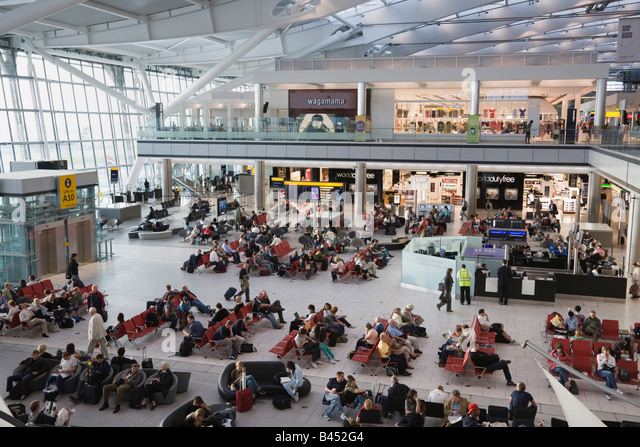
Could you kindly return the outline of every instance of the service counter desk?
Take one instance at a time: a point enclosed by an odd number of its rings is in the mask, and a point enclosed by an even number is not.
[[[613,231],[608,225],[600,223],[584,223],[580,222],[580,231],[590,231],[591,235],[595,237],[603,246],[605,248],[611,247],[613,239]]]
[[[533,301],[555,302],[556,288],[556,282],[552,279],[539,279],[533,280],[529,279],[511,278],[508,287],[508,298]],[[498,297],[498,279],[495,277],[487,277],[483,276],[476,278],[474,293],[475,296]]]
[[[547,256],[540,257],[528,255],[520,255],[516,254],[511,257],[511,265],[518,267],[527,267],[547,269],[554,270],[558,269],[559,270],[567,269],[568,260],[566,256],[559,256],[551,258]]]
[[[133,219],[141,219],[142,214],[141,209],[141,204],[127,203],[116,203],[99,207],[99,213],[103,215],[107,220],[112,219],[119,219],[122,221]]]
[[[556,280],[556,293],[561,294],[586,296],[602,298],[611,298],[624,300],[627,296],[627,278],[614,276],[603,275],[597,276],[575,275],[568,273],[554,273]]]

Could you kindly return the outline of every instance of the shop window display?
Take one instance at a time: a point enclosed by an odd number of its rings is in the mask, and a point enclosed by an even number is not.
[[[426,92],[417,91],[416,93],[410,92],[400,92],[394,105],[394,133],[455,134],[466,134],[468,125],[468,115],[470,104],[462,91],[436,92]],[[481,96],[479,113],[481,125],[481,134],[525,134],[528,116],[528,106],[527,95],[520,91],[516,96],[500,91],[500,95],[494,94]],[[411,96],[425,98],[429,101],[411,100]]]

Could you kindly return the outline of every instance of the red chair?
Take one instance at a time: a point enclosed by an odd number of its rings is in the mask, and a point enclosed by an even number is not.
[[[449,385],[452,379],[456,378],[461,380],[465,387],[469,385],[468,383],[462,375],[466,364],[470,358],[470,351],[468,348],[463,359],[455,358],[452,355],[447,358],[447,362],[445,366],[445,370],[450,371],[452,374],[447,380],[446,384]]]
[[[20,288],[17,293],[19,297],[24,297],[22,296],[29,298],[32,302],[35,297],[35,293],[32,286],[27,286]]]
[[[603,338],[607,339],[618,340],[619,338],[619,322],[616,320],[611,320],[603,319],[602,322]]]
[[[293,347],[293,340],[299,331],[292,331],[279,342],[274,347],[269,350],[269,352],[274,353],[279,360],[287,354]]]
[[[599,342],[594,342],[593,347],[593,355],[594,357],[601,353],[601,350],[602,346],[609,346],[612,352],[613,347],[611,343],[609,342],[605,342],[597,341]]]
[[[351,358],[352,361],[359,363],[361,367],[366,368],[369,372],[371,376],[375,375],[373,369],[369,368],[368,364],[373,354],[377,349],[377,342],[376,345],[368,349],[364,349],[358,348],[354,354]]]
[[[624,384],[626,383],[640,387],[640,381],[638,378],[638,369],[637,362],[632,360],[621,359],[617,362],[618,372],[622,368],[627,368],[630,373],[630,382],[625,382],[619,381],[618,383]]]
[[[572,364],[573,368],[583,373],[587,373],[585,375],[594,380],[593,367],[593,362],[591,356],[587,356],[581,355],[576,356],[574,355],[572,359]]]
[[[574,340],[570,341],[571,347],[571,352],[573,357],[580,356],[586,356],[591,357],[592,353],[591,340]]]
[[[36,283],[32,285],[32,288],[34,292],[34,297],[37,298],[42,298],[45,296],[44,289],[42,283]]]
[[[494,371],[488,372],[486,367],[476,366],[473,361],[469,355],[469,359],[474,369],[474,375],[478,381],[484,381],[488,388],[490,388],[489,383],[483,378],[489,375],[493,375]],[[484,352],[488,354],[493,354],[494,349],[490,350],[477,348],[478,350]]]

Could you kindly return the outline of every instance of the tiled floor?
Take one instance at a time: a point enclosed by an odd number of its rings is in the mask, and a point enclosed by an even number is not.
[[[435,310],[436,293],[424,293],[400,288],[401,252],[397,250],[389,266],[379,272],[380,279],[356,284],[331,283],[329,272],[321,272],[310,280],[290,280],[277,277],[251,277],[251,291],[253,296],[265,288],[272,300],[279,299],[285,308],[285,319],[290,321],[294,312],[304,313],[309,303],[320,306],[327,301],[336,305],[358,329],[346,331],[350,341],[333,349],[340,361],[335,366],[326,362],[317,369],[303,370],[313,385],[310,395],[293,404],[293,411],[275,411],[269,399],[259,400],[252,411],[238,414],[238,426],[267,426],[338,427],[338,421],[326,422],[322,417],[322,396],[325,382],[339,370],[355,375],[360,386],[368,388],[390,382],[387,376],[371,376],[357,364],[347,359],[347,354],[354,346],[366,323],[378,315],[387,317],[395,307],[413,303],[418,314],[422,315],[430,338],[420,340],[424,354],[411,364],[415,367],[411,378],[402,378],[402,382],[418,390],[419,397],[426,398],[429,391],[442,384],[447,392],[459,388],[463,396],[485,408],[490,404],[507,406],[512,388],[506,387],[501,372],[487,378],[491,388],[473,383],[468,388],[457,384],[446,385],[449,373],[436,365],[438,347],[444,342],[440,334],[460,323],[469,322],[480,307],[487,309],[492,321],[503,322],[508,333],[521,342],[527,340],[543,347],[542,328],[545,316],[552,310],[564,312],[567,307],[579,304],[586,310],[595,309],[600,317],[618,319],[624,329],[640,319],[639,302],[628,300],[618,303],[582,299],[577,301],[558,298],[554,307],[511,300],[508,306],[499,306],[491,299],[474,299],[471,306],[462,306],[455,300],[452,314]],[[112,260],[80,266],[80,275],[84,282],[98,284],[101,291],[108,293],[110,325],[119,311],[128,317],[144,310],[146,301],[162,295],[166,283],[176,288],[186,284],[208,305],[224,302],[223,293],[230,286],[238,287],[237,269],[232,264],[226,274],[184,273],[179,267],[197,247],[186,245],[177,235],[168,240],[146,241],[127,238],[127,228],[138,222],[126,222],[121,229],[108,233],[114,237]],[[80,426],[157,426],[168,411],[199,394],[208,403],[220,402],[217,390],[218,375],[227,363],[199,352],[187,359],[172,356],[181,338],[170,335],[151,334],[140,341],[158,366],[164,360],[168,360],[173,370],[193,372],[188,393],[179,395],[175,405],[158,407],[155,411],[124,408],[119,414],[98,411],[98,406],[78,404],[71,423]],[[562,411],[536,362],[539,357],[533,350],[511,345],[497,345],[496,350],[500,357],[512,361],[510,368],[515,381],[523,381],[539,405],[538,417],[548,424],[552,416],[562,417]],[[640,409],[618,400],[607,401],[603,393],[580,381],[580,401],[604,420],[640,420]],[[7,336],[0,339],[0,376],[6,378],[18,362],[43,340],[37,334],[32,340],[24,334],[18,338]],[[287,329],[273,330],[267,322],[260,322],[251,340],[258,349],[258,353],[241,355],[244,360],[274,360],[274,355],[268,352],[286,333]],[[87,321],[53,335],[45,341],[52,353],[71,342],[86,350]],[[174,226],[182,225],[183,210],[172,209]],[[633,387],[622,385],[628,396],[636,400],[638,393]],[[128,354],[140,358],[141,353],[128,343]],[[460,222],[450,224],[447,234],[456,234]],[[297,244],[298,233],[292,232],[285,235],[289,241]],[[566,233],[573,218],[568,216],[563,222]],[[63,275],[54,275],[53,283],[64,283]],[[60,404],[72,406],[64,397]],[[427,424],[438,425],[440,421],[430,420]],[[389,237],[376,235],[382,242]],[[116,354],[112,346],[109,355]],[[206,323],[202,315],[197,318]]]

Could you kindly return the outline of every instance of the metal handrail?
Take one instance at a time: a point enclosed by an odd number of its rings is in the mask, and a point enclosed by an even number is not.
[[[613,392],[613,390],[586,376],[581,372],[568,365],[564,364],[548,354],[545,350],[526,340],[523,345],[523,349],[529,347],[547,359],[555,363],[559,366],[584,381],[612,396],[622,400],[640,409],[640,402],[633,401],[625,395]],[[567,340],[568,344],[571,341]]]

